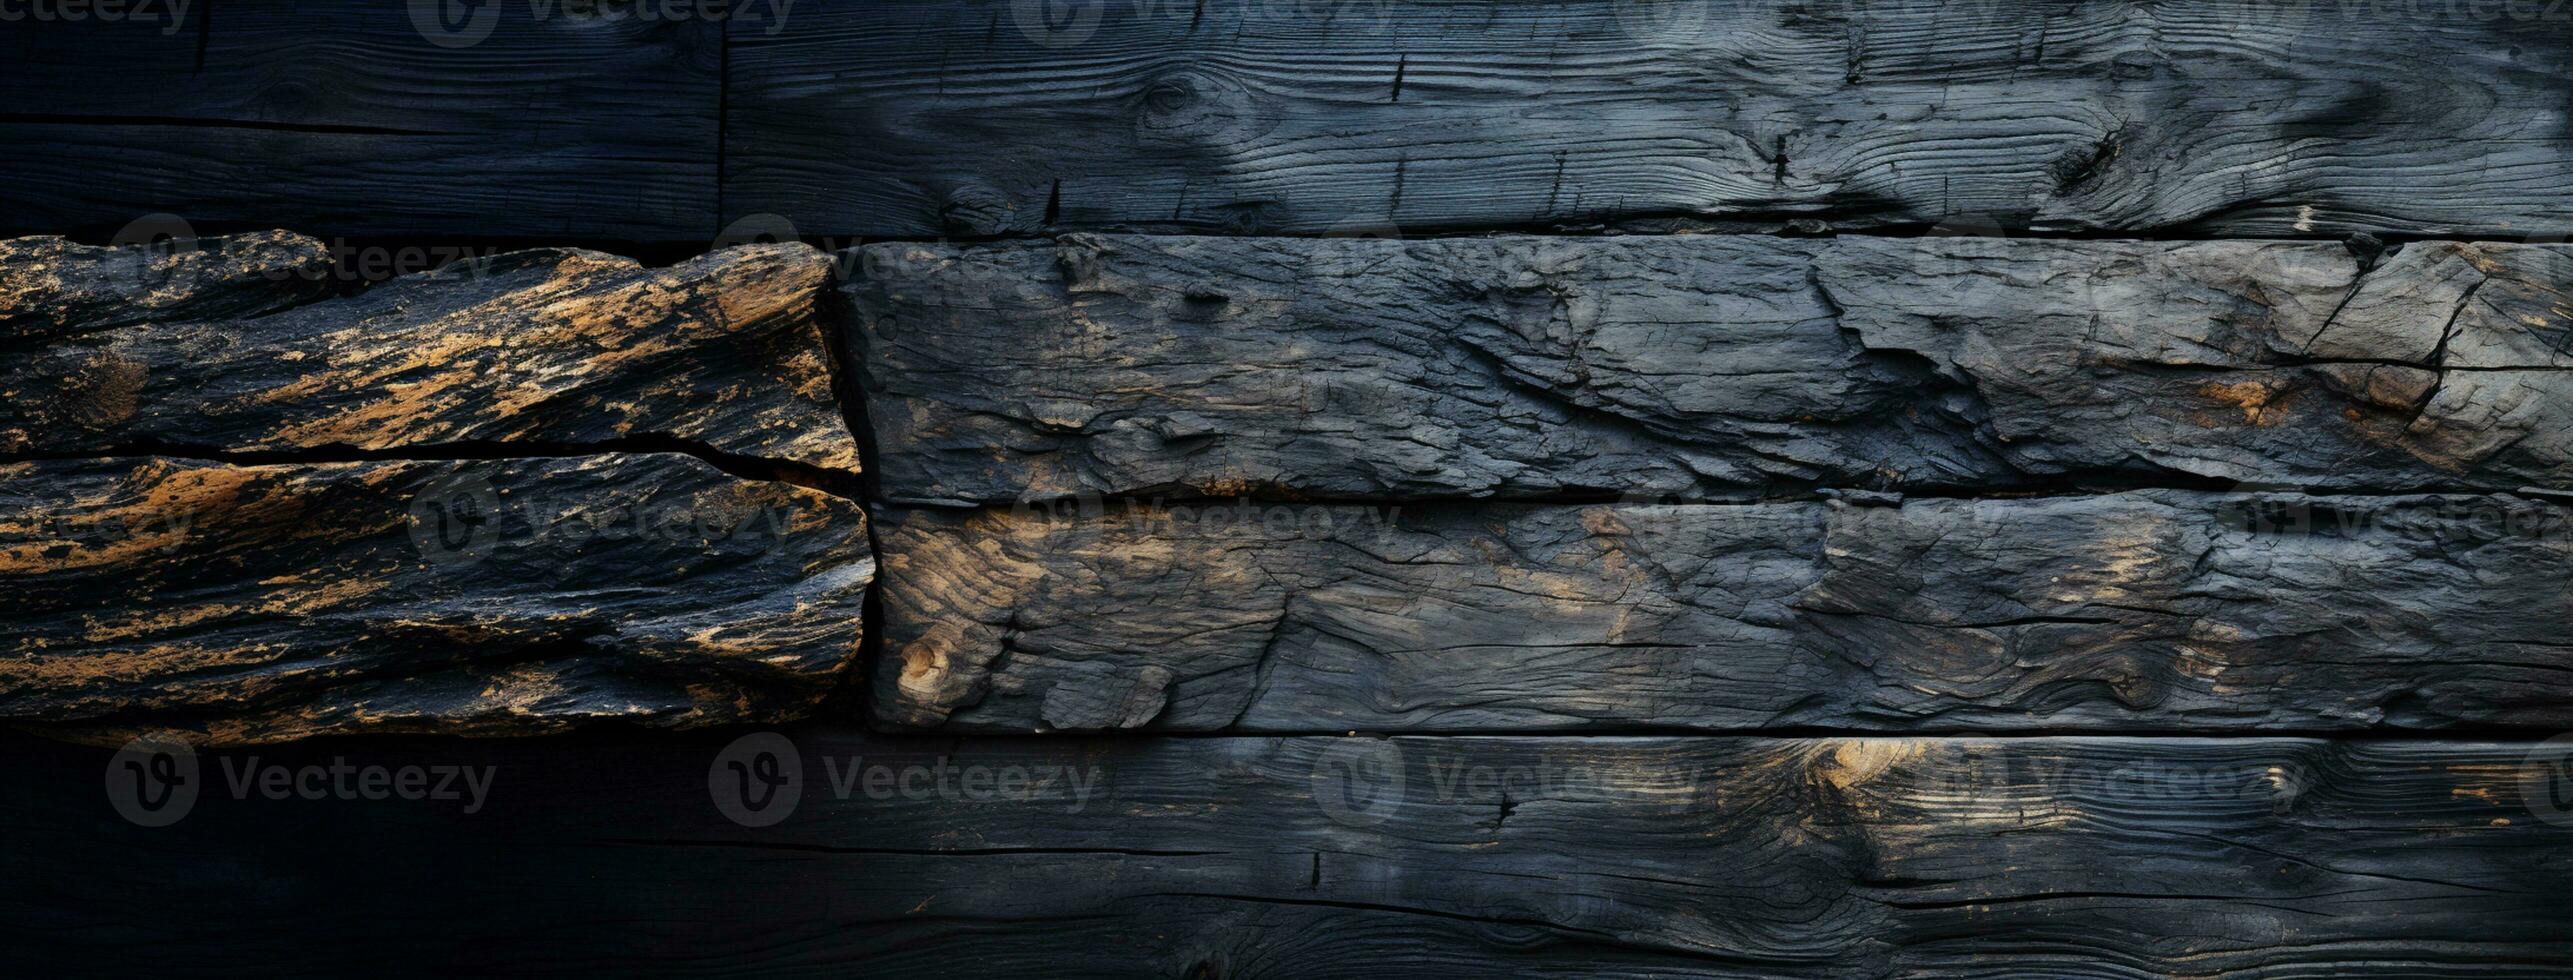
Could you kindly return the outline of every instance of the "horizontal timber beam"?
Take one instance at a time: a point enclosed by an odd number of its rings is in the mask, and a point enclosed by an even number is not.
[[[342,740],[193,756],[204,789],[175,824],[137,828],[99,801],[107,751],[7,742],[18,790],[0,797],[0,823],[47,846],[0,850],[0,919],[17,958],[88,965],[320,969],[398,947],[416,966],[785,975],[953,976],[957,948],[999,975],[1278,977],[1451,975],[1460,970],[1540,976],[2379,975],[2548,976],[2573,950],[2561,899],[2573,836],[2555,796],[2562,758],[2526,743],[2280,739],[1256,738],[906,739],[819,728],[734,742],[735,732],[526,740]],[[445,797],[387,798],[269,796],[256,780],[316,768],[315,786],[409,766],[452,774]],[[777,795],[743,796],[728,762],[774,776]]]
[[[2563,679],[2573,660],[2561,626],[2573,612],[2573,506],[2497,496],[2344,497],[2163,491],[2010,499],[1919,499],[1888,507],[1829,503],[1535,506],[1477,503],[1376,507],[1231,503],[878,511],[883,603],[872,702],[883,725],[973,731],[1100,730],[1318,732],[1845,729],[1891,731],[2363,729],[2573,725]]]
[[[1811,3],[1593,0],[1499,4],[1396,0],[1242,3],[932,1],[802,6],[786,21],[734,23],[726,106],[726,217],[783,216],[808,234],[915,237],[1093,230],[1302,235],[1603,226],[1961,226],[2107,232],[2176,231],[2222,237],[2334,236],[2354,231],[2509,238],[2573,233],[2573,145],[2560,112],[2573,69],[2573,10],[2543,3],[2343,3],[2332,0],[1876,0]]]
[[[2385,254],[2327,243],[2037,241],[1970,237],[1795,239],[1754,236],[1373,240],[1074,236],[1059,241],[958,246],[886,242],[845,252],[851,332],[889,499],[920,504],[984,504],[1087,495],[1249,496],[1389,501],[1466,497],[1697,500],[1809,495],[1817,489],[1992,494],[2086,484],[2358,491],[2573,489],[2573,251],[2560,246],[2422,242]]]

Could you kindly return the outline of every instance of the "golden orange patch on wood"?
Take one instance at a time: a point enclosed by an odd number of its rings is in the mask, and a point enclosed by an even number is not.
[[[2246,422],[2255,425],[2275,424],[2276,420],[2270,417],[2270,406],[2286,389],[2286,385],[2260,380],[2231,383],[2210,382],[2199,386],[2200,393],[2210,398],[2234,405],[2242,411]]]
[[[1827,783],[1842,790],[1854,789],[1881,776],[1898,765],[1921,757],[1927,748],[1922,739],[1902,738],[1861,738],[1841,740],[1830,745],[1828,758],[1819,769],[1819,775]]]

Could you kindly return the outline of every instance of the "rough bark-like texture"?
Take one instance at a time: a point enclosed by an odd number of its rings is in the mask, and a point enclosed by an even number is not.
[[[0,584],[11,596],[0,619],[0,719],[98,737],[136,728],[179,729],[214,745],[349,732],[533,733],[609,718],[678,726],[797,717],[829,692],[858,649],[862,595],[873,573],[863,515],[853,501],[787,484],[736,478],[687,456],[606,454],[569,459],[387,462],[245,466],[154,457],[0,465]]]
[[[2573,613],[2573,508],[2503,496],[2322,497],[2150,491],[2012,500],[1913,500],[1896,507],[1808,504],[1521,507],[1481,504],[1401,508],[1221,505],[1163,510],[1112,503],[1103,514],[1052,510],[892,511],[882,525],[885,658],[875,666],[877,715],[888,724],[986,730],[1156,728],[1287,732],[1837,728],[1872,730],[2229,730],[2573,724],[2562,679],[2573,660],[2562,626]]]
[[[874,565],[857,503],[764,477],[854,490],[859,452],[833,391],[834,359],[820,320],[829,261],[805,245],[736,247],[660,270],[596,252],[548,249],[483,258],[334,297],[321,242],[280,234],[96,249],[44,238],[1,243],[0,453],[41,460],[0,468],[0,581],[15,595],[0,661],[0,718],[82,737],[173,726],[215,743],[270,741],[341,732],[528,733],[608,718],[681,725],[797,718],[834,688],[856,657],[863,594]],[[618,449],[678,450],[697,455],[618,455]],[[442,461],[401,457],[556,457]]]
[[[814,234],[912,236],[1121,229],[1264,234],[1546,226],[1642,219],[1817,220],[1839,226],[1956,222],[2066,229],[2188,229],[2213,236],[2279,237],[2367,230],[2492,237],[2573,231],[2573,146],[2562,114],[2573,59],[2573,9],[2546,3],[2346,3],[2328,0],[1840,0],[1811,3],[1615,0],[1548,2],[1081,3],[936,0],[915,3],[806,5],[783,29],[741,24],[732,31],[724,207],[731,216],[775,211]]]
[[[284,226],[324,236],[505,236],[563,242],[602,239],[704,242],[716,230],[721,28],[702,16],[638,16],[636,3],[355,0],[341,4],[140,0],[131,3],[36,5],[0,24],[0,89],[10,100],[0,124],[0,228],[108,234],[150,212],[173,213],[199,225]]]
[[[728,735],[646,739],[281,747],[260,751],[258,765],[495,766],[486,803],[229,799],[222,787],[245,753],[201,754],[208,789],[176,826],[127,826],[98,801],[103,752],[9,744],[18,790],[0,796],[0,820],[32,845],[0,849],[0,924],[14,958],[86,968],[328,972],[395,948],[410,966],[456,973],[633,971],[691,975],[953,977],[959,974],[1035,977],[2082,977],[2560,976],[2573,944],[2562,892],[2573,876],[2573,830],[2548,792],[2566,786],[2561,770],[2523,745],[2460,741],[2229,739],[1294,738],[905,740],[826,730],[798,736],[800,796],[784,822],[752,830],[724,821],[707,797]]]
[[[2364,492],[2573,486],[2573,384],[2564,372],[2573,253],[2556,246],[2416,242],[2374,264],[2340,244],[2077,242],[1952,237],[1802,241],[1766,237],[1528,238],[1411,241],[1074,236],[1054,243],[866,245],[847,289],[887,496],[913,503],[984,503],[1089,493],[1274,494],[1369,500],[1580,493],[1712,500],[1836,488],[1988,492],[2092,480],[2117,485],[2178,481]]]
[[[131,315],[110,309],[86,315],[122,324],[0,350],[0,453],[110,452],[122,447],[182,446],[231,452],[321,449],[397,450],[480,443],[617,444],[622,440],[674,440],[723,452],[853,475],[859,468],[857,446],[832,391],[833,364],[819,318],[830,262],[808,246],[792,244],[735,247],[660,270],[596,252],[548,249],[478,259],[391,281],[366,292],[239,319],[176,319],[141,301]],[[131,250],[94,249],[54,262],[63,293],[86,297]],[[270,288],[286,297],[309,299],[303,279],[281,274]],[[289,239],[274,248],[300,258],[320,244]]]
[[[0,351],[14,356],[27,345],[104,329],[154,322],[261,316],[321,297],[327,290],[331,259],[322,242],[283,231],[116,248],[82,246],[56,236],[0,240]]]

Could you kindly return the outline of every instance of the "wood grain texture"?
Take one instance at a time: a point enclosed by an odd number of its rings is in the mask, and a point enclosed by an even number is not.
[[[531,733],[607,718],[679,726],[798,717],[829,692],[858,651],[862,595],[873,573],[863,513],[853,501],[782,483],[737,479],[688,456],[602,454],[571,459],[387,462],[250,466],[155,458],[0,464],[0,585],[13,597],[0,617],[0,718],[85,738],[172,727],[214,744],[263,742],[337,732]]]
[[[829,262],[803,244],[738,246],[662,269],[595,252],[549,249],[479,258],[388,282],[361,294],[238,319],[170,319],[146,301],[118,327],[0,349],[0,452],[58,454],[169,446],[235,453],[344,449],[376,451],[504,443],[598,447],[660,440],[852,477],[860,468],[858,449],[833,392],[835,366],[821,320]],[[78,249],[52,265],[67,283],[115,263],[116,249]],[[272,288],[293,298],[309,284],[283,275]],[[48,274],[32,260],[11,274],[32,278]],[[293,255],[322,246],[300,238]]]
[[[897,739],[818,730],[795,737],[801,798],[782,824],[746,829],[718,817],[707,783],[727,735],[574,741],[327,743],[262,750],[258,765],[496,766],[487,803],[230,799],[223,780],[241,753],[200,756],[207,789],[185,821],[152,831],[124,824],[97,800],[104,752],[12,746],[21,790],[0,797],[0,822],[49,846],[0,850],[6,955],[33,963],[319,972],[393,948],[424,968],[748,976],[953,976],[961,963],[986,976],[1303,978],[1467,975],[1717,977],[2554,976],[2573,953],[2572,839],[2548,793],[2563,773],[2520,745],[2457,741],[2073,738],[2016,739],[1504,738]]]
[[[2573,231],[2573,145],[2563,115],[2573,12],[2546,4],[2348,4],[2322,0],[1914,0],[1796,4],[1607,0],[1517,5],[1409,0],[1246,4],[937,2],[800,8],[782,31],[734,29],[728,104],[726,215],[778,213],[813,235],[1017,234],[1049,229],[1293,234],[1472,229],[1692,220],[1820,220],[1839,227],[1957,223],[2072,230],[2182,229],[2213,236],[2273,237],[2367,231],[2494,237]]]
[[[175,24],[172,4],[156,0],[119,19],[18,17],[0,25],[0,87],[11,103],[0,119],[0,222],[15,230],[110,232],[148,213],[172,213],[200,225],[283,226],[322,236],[444,236],[703,241],[716,232],[721,28],[710,22],[632,16],[633,5],[493,3],[447,4],[376,0],[324,4],[194,0]]]
[[[1418,230],[1685,219],[1822,220],[1849,227],[1963,221],[2053,229],[2168,229],[2260,236],[2366,230],[2490,236],[2573,232],[2572,162],[2560,116],[2572,10],[2500,5],[1989,0],[1807,5],[1585,2],[1505,6],[1420,2],[1223,5],[1091,3],[1068,8],[1057,32],[1028,4],[992,0],[754,7],[728,19],[639,17],[623,4],[461,4],[425,25],[397,0],[317,6],[198,2],[121,20],[19,19],[0,24],[0,87],[19,108],[0,116],[16,152],[0,162],[0,201],[16,230],[110,231],[146,213],[169,212],[203,224],[285,224],[318,234],[703,241],[732,218],[776,213],[813,235],[995,234],[1061,228],[1310,233],[1389,223]]]
[[[1497,731],[1685,729],[2246,731],[2573,724],[2560,678],[2573,663],[2560,626],[2573,610],[2573,508],[2506,497],[2320,497],[2152,491],[2007,500],[1911,500],[1897,507],[1808,503],[1668,506],[1432,505],[1398,508],[1233,505],[881,512],[884,657],[874,665],[873,703],[882,724],[967,730]]]
[[[1986,493],[2073,483],[2223,485],[2376,491],[2573,488],[2573,385],[2565,375],[2573,252],[2557,246],[2417,242],[2368,266],[2342,244],[2085,242],[1949,237],[1802,241],[1761,236],[1347,240],[1071,236],[1053,243],[865,245],[846,288],[887,497],[920,504],[991,503],[1084,494],[1260,495],[1353,500],[1590,495],[1701,501],[1810,493],[1817,488]]]

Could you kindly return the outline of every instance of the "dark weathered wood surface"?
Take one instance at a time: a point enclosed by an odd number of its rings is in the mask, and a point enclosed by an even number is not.
[[[876,714],[886,724],[1011,731],[1125,728],[1299,732],[1731,729],[2245,731],[2479,725],[2573,726],[2563,675],[2573,664],[2562,626],[2573,613],[2573,508],[2508,497],[2318,497],[2153,491],[2011,500],[1912,500],[1898,507],[1811,504],[1533,507],[1480,504],[1373,508],[1231,504],[1159,509],[1117,502],[1101,508],[882,512],[884,657],[874,665]]]
[[[1055,228],[1294,234],[1573,225],[1641,219],[1812,219],[1843,227],[1958,222],[2063,229],[2186,229],[2207,235],[2271,237],[2365,230],[2490,237],[2573,231],[2573,144],[2562,119],[2573,55],[2573,9],[2528,3],[2342,3],[2329,0],[1917,0],[1805,3],[1588,0],[1557,2],[1066,3],[939,0],[798,7],[782,32],[736,26],[730,44],[725,213],[779,213],[813,234],[989,235]]]
[[[748,228],[792,237],[1023,238],[989,245],[864,245],[831,309],[825,258],[797,244],[722,252],[664,269],[557,247],[359,288],[325,271],[350,245],[272,233],[140,249],[0,241],[0,723],[91,744],[147,733],[196,743],[189,811],[147,830],[119,794],[158,770],[90,748],[0,734],[0,960],[17,973],[641,972],[741,976],[2550,976],[2573,969],[2573,747],[2537,739],[2573,723],[2573,404],[2566,333],[2573,236],[2573,10],[2548,1],[2018,0],[1217,3],[970,0],[765,5],[199,0],[77,20],[0,14],[0,230],[105,237],[285,226],[332,238],[634,244],[667,257]],[[812,715],[782,765],[801,794],[776,824],[740,818],[756,776],[735,737]],[[480,768],[467,799],[377,799],[340,781],[348,767]],[[1968,238],[1444,237],[1491,231],[1908,231],[1933,226]]]
[[[1071,236],[1057,243],[866,245],[848,290],[887,496],[912,503],[997,502],[1083,493],[1276,494],[1362,499],[1622,493],[1678,499],[1737,497],[1826,487],[1989,492],[2066,480],[2231,482],[2365,491],[2573,486],[2573,382],[2566,381],[2573,252],[2550,246],[2417,242],[2366,270],[2342,244],[2072,242],[1970,238],[1791,240],[1760,236],[1475,239],[1412,241]]]
[[[859,470],[858,450],[833,391],[835,367],[821,319],[829,261],[809,246],[793,244],[734,247],[659,270],[593,251],[546,249],[480,258],[387,282],[356,296],[312,302],[311,286],[281,262],[266,270],[274,291],[307,304],[236,320],[174,318],[141,300],[135,313],[75,313],[125,324],[0,349],[0,453],[131,452],[131,447],[182,446],[204,451],[391,450],[498,443],[596,447],[672,440],[735,455],[796,464],[849,478]],[[115,259],[136,249],[74,249],[52,262],[51,290],[31,289],[20,302],[38,310],[77,306],[105,280],[122,285]],[[279,244],[278,256],[299,260],[322,246],[308,239]],[[31,259],[9,273],[32,281],[49,274]]]
[[[701,18],[638,17],[630,4],[354,0],[340,3],[193,0],[177,24],[167,0],[137,0],[119,16],[15,17],[0,23],[0,144],[0,229],[108,234],[148,213],[171,213],[199,225],[283,226],[323,236],[397,235],[703,241],[716,233],[721,27]]]
[[[330,256],[321,242],[285,231],[113,248],[83,246],[52,235],[0,240],[0,351],[14,357],[34,345],[110,328],[158,322],[262,316],[317,299],[329,291]]]
[[[862,596],[875,568],[856,502],[784,483],[739,479],[688,456],[603,454],[566,459],[341,463],[249,466],[155,458],[0,464],[0,589],[0,720],[96,739],[138,729],[176,728],[213,743],[263,742],[337,732],[530,733],[610,718],[673,726],[799,717],[830,692],[858,651]]]
[[[1267,4],[936,2],[738,5],[727,18],[638,16],[628,4],[230,3],[202,0],[114,19],[19,18],[0,24],[0,136],[0,228],[104,233],[160,211],[205,224],[281,224],[320,234],[700,241],[745,215],[780,215],[809,235],[1003,234],[1062,228],[1314,233],[1391,224],[1418,230],[1691,220],[1815,220],[1846,227],[1955,222],[2055,229],[2187,229],[2211,235],[2280,236],[2363,230],[2490,236],[2573,232],[2573,151],[2559,121],[2573,13],[2550,4],[1991,0],[1794,4],[1578,2],[1488,5],[1404,0]]]
[[[796,737],[800,798],[782,824],[748,829],[719,817],[709,788],[728,734],[496,742],[339,740],[258,751],[255,766],[494,766],[480,810],[464,801],[233,799],[226,780],[255,761],[238,752],[200,754],[201,793],[188,817],[165,829],[126,826],[98,797],[107,752],[9,743],[17,790],[0,796],[0,822],[21,845],[0,849],[0,918],[9,958],[49,966],[329,972],[398,952],[407,967],[747,976],[1048,976],[1356,977],[1481,975],[1755,977],[2549,976],[2573,956],[2573,832],[2543,795],[2562,787],[2562,772],[2513,743],[2274,739],[1639,739],[1519,738],[885,739],[836,730]]]

